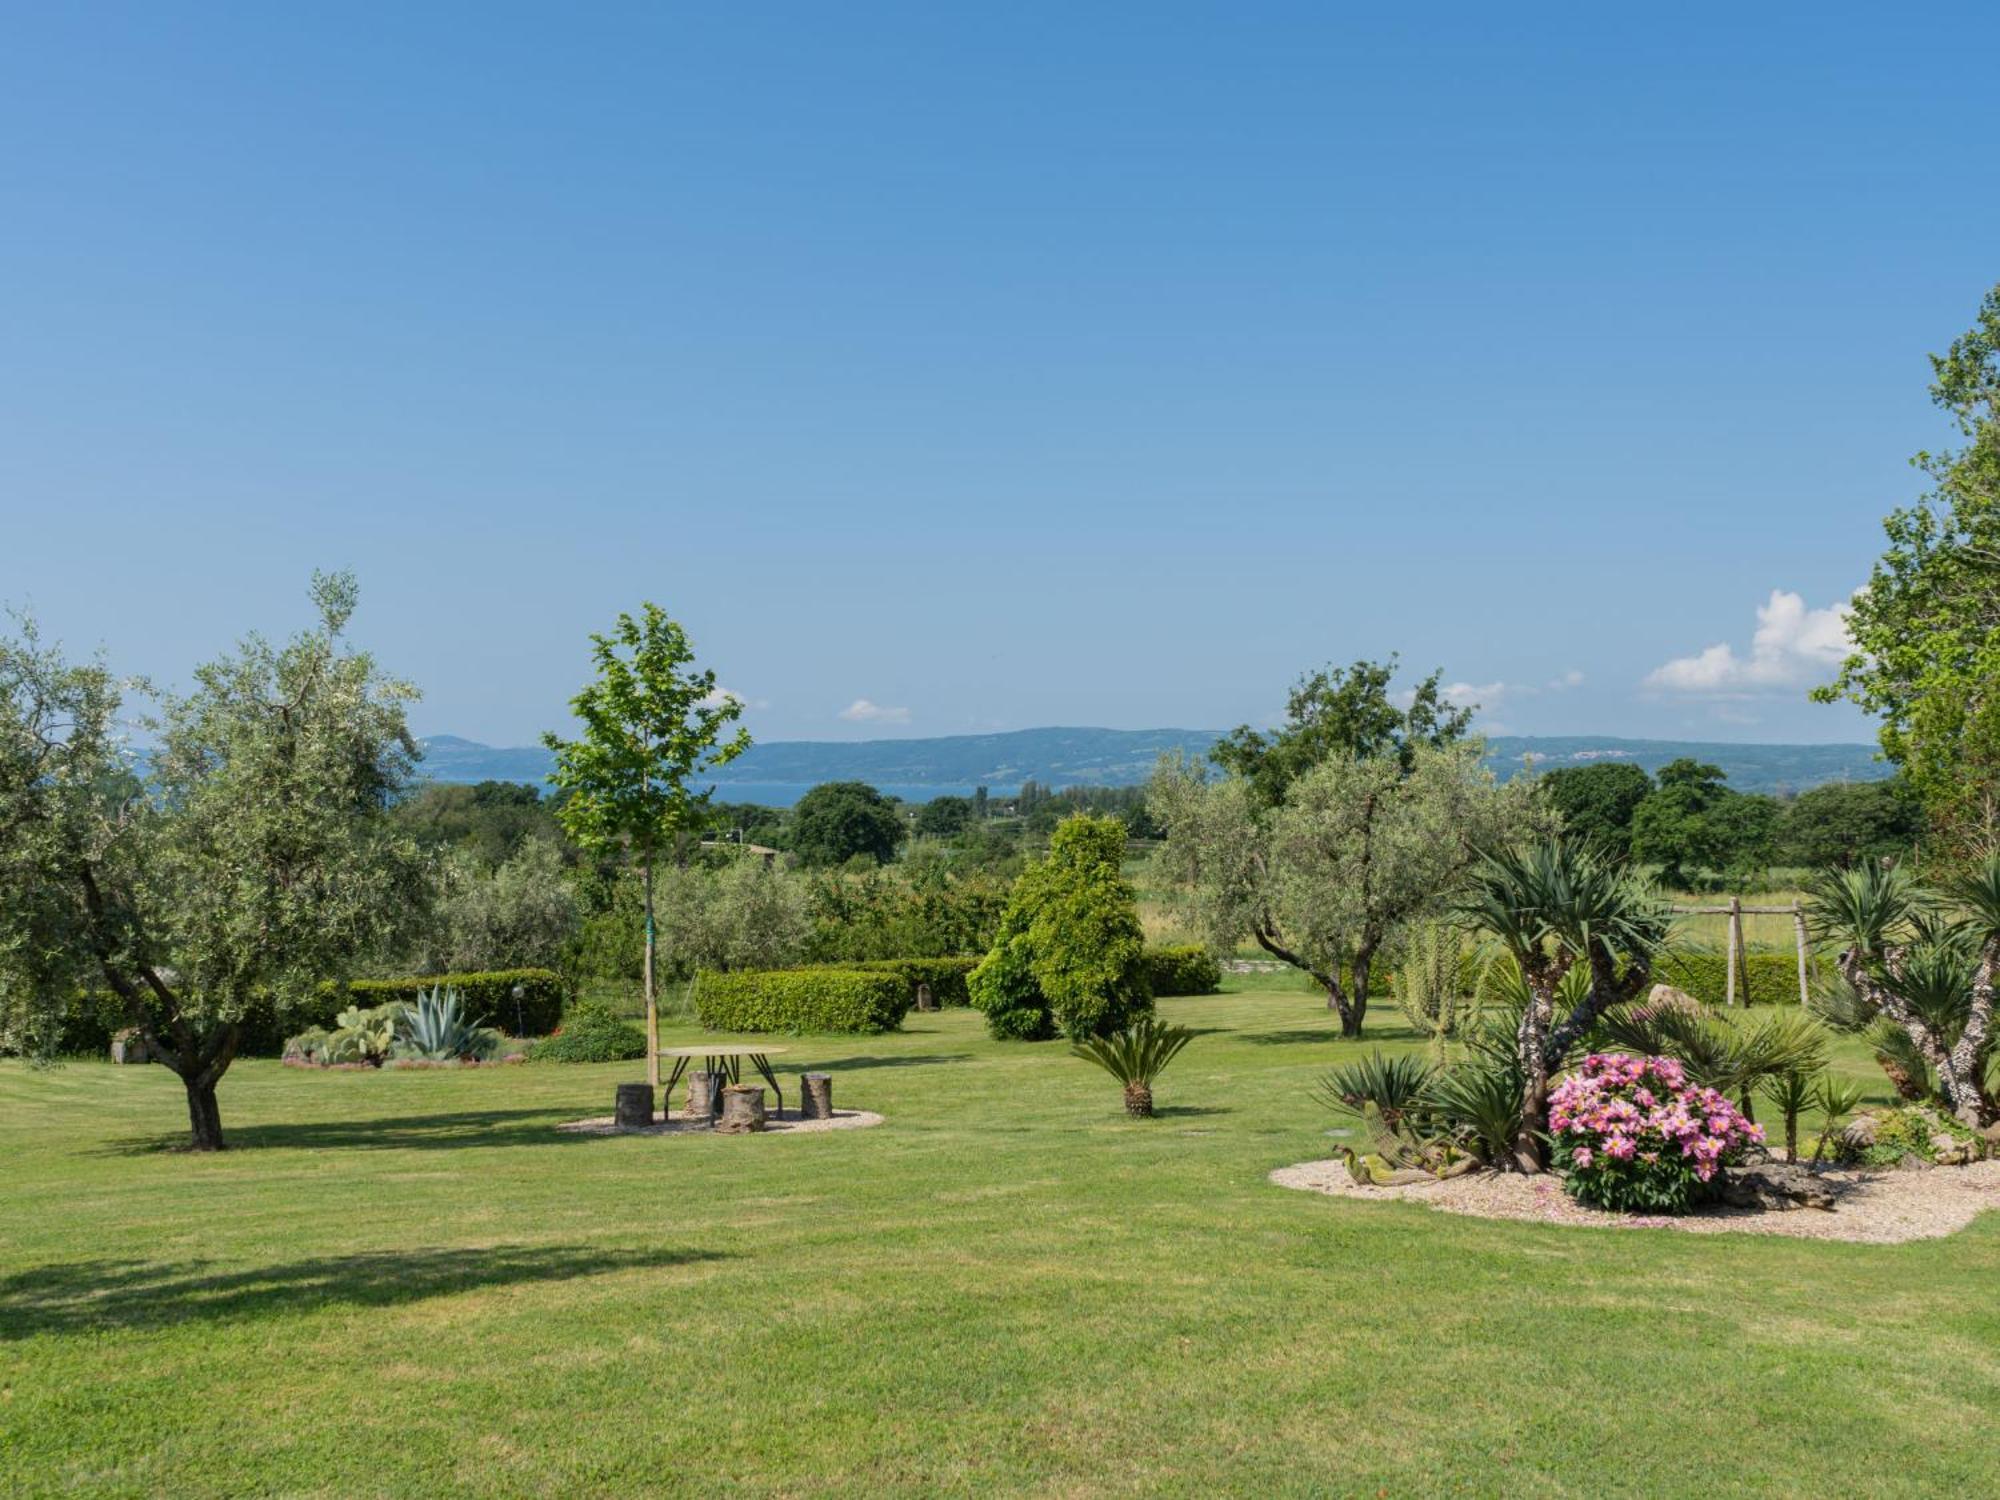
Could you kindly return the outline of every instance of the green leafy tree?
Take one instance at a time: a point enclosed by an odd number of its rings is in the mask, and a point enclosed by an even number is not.
[[[1660,769],[1655,788],[1638,805],[1632,821],[1631,854],[1638,861],[1660,865],[1662,882],[1675,889],[1690,887],[1704,873],[1747,872],[1765,865],[1775,851],[1780,809],[1774,799],[1737,793],[1725,785],[1725,773],[1717,767],[1681,757]]]
[[[1592,764],[1554,769],[1540,779],[1541,790],[1569,833],[1621,857],[1630,854],[1635,813],[1654,786],[1644,769],[1628,762],[1604,761]]]
[[[233,653],[199,668],[191,693],[162,697],[149,769],[143,781],[123,745],[120,687],[100,664],[72,665],[27,627],[20,640],[0,641],[0,1033],[23,1051],[48,1051],[75,988],[104,985],[185,1087],[194,1149],[224,1146],[217,1087],[236,1054],[251,1005],[269,1003],[282,1018],[312,996],[321,981],[343,979],[358,955],[380,950],[424,904],[423,868],[414,843],[387,818],[387,805],[407,787],[416,752],[403,713],[415,690],[382,675],[368,655],[346,649],[341,636],[358,598],[351,575],[314,575],[319,626],[278,647],[253,634]]]
[[[1289,785],[1311,769],[1333,758],[1369,760],[1391,755],[1407,772],[1420,746],[1438,748],[1463,738],[1470,729],[1474,708],[1451,704],[1443,695],[1440,670],[1418,683],[1407,706],[1398,706],[1389,690],[1400,659],[1393,654],[1385,664],[1361,659],[1348,668],[1326,667],[1303,676],[1289,694],[1285,724],[1269,735],[1241,725],[1211,750],[1212,762],[1248,783],[1261,806],[1280,804]]]
[[[872,786],[857,781],[825,782],[808,790],[795,806],[789,826],[790,845],[802,863],[812,866],[838,866],[861,855],[884,864],[892,859],[904,836],[905,824],[897,805]]]
[[[413,956],[417,973],[432,973],[532,967],[567,967],[583,919],[578,898],[553,839],[528,837],[498,868],[488,869],[470,849],[454,848],[443,857],[438,874],[439,889],[425,941]]]
[[[1078,815],[1060,823],[1052,837],[1048,857],[1029,867],[1017,880],[993,948],[969,980],[972,1003],[986,1015],[990,1032],[997,1038],[1045,1039],[1059,1032],[1073,1041],[1118,1032],[1153,1010],[1144,961],[1144,936],[1133,891],[1121,874],[1127,834],[1117,818]]]
[[[951,839],[966,831],[974,821],[974,805],[971,799],[957,796],[941,796],[922,804],[917,811],[913,826],[916,833],[925,837]]]
[[[1785,807],[1779,836],[1785,861],[1816,868],[1849,868],[1860,862],[1909,855],[1918,844],[1924,830],[1923,807],[1901,776],[1876,781],[1827,784],[1802,793]]]
[[[1185,762],[1164,762],[1149,787],[1149,803],[1168,832],[1158,863],[1186,916],[1226,953],[1248,935],[1265,952],[1309,975],[1325,992],[1346,1037],[1360,1036],[1370,999],[1374,958],[1418,919],[1439,914],[1479,850],[1531,828],[1537,811],[1522,785],[1499,787],[1481,764],[1478,742],[1412,746],[1407,762],[1398,751],[1329,759],[1288,784],[1278,806],[1266,806],[1254,782],[1240,773],[1213,780]]]
[[[610,635],[591,635],[597,677],[572,700],[572,710],[584,729],[581,738],[569,741],[549,732],[542,741],[556,758],[549,780],[563,795],[557,814],[569,835],[588,850],[621,853],[640,873],[643,929],[642,980],[647,1020],[648,1079],[656,1088],[659,1083],[653,875],[662,854],[706,824],[712,790],[695,791],[689,783],[703,771],[734,759],[750,746],[744,728],[725,740],[724,731],[741,716],[741,702],[717,689],[713,670],[693,671],[694,651],[683,628],[649,601],[638,618],[621,613]]]
[[[1895,510],[1884,522],[1889,546],[1854,601],[1848,624],[1854,648],[1835,681],[1814,693],[1822,702],[1845,698],[1881,718],[1881,748],[1899,766],[1950,846],[1973,856],[2000,847],[2000,285],[1982,301],[1975,326],[1933,359],[1932,400],[1949,415],[1965,443],[1957,449],[1917,455],[1914,461],[1934,485],[1914,506]]]

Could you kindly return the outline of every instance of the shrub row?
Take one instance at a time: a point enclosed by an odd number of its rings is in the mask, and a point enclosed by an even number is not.
[[[914,982],[899,973],[874,970],[822,968],[699,973],[695,989],[695,1013],[704,1028],[737,1032],[882,1032],[896,1029],[914,1002]]]
[[[1155,997],[1188,996],[1213,994],[1219,991],[1222,972],[1220,962],[1207,948],[1199,945],[1178,945],[1146,949],[1144,960],[1150,990]]]
[[[969,1004],[968,977],[982,960],[976,957],[915,958],[863,961],[826,966],[842,970],[895,974],[904,978],[909,987],[913,1006],[918,985],[929,985],[935,1003],[940,1006],[965,1006]]]
[[[1727,961],[1723,954],[1669,950],[1655,962],[1655,980],[1679,988],[1705,1005],[1722,1006],[1727,998]],[[1799,996],[1796,952],[1749,952],[1744,955],[1739,978],[1738,1004],[1797,1003]],[[1809,972],[1815,984],[1826,976],[1823,961],[1809,960]]]
[[[326,1028],[350,1005],[369,1007],[396,1001],[414,1002],[419,992],[441,985],[459,990],[467,1017],[515,1035],[542,1035],[558,1025],[567,989],[560,975],[543,969],[512,970],[353,981],[344,988],[331,983],[320,985],[311,1002],[290,1009],[281,1020],[266,997],[254,999],[244,1017],[239,1056],[281,1056],[286,1037],[315,1027]],[[58,1051],[70,1055],[104,1055],[113,1033],[127,1024],[121,1003],[109,992],[95,991],[77,996],[64,1020]]]

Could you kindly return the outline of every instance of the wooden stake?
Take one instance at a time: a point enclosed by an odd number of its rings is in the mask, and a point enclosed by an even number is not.
[[[1808,1004],[1809,982],[1808,941],[1807,926],[1801,902],[1795,898],[1793,909],[1797,955],[1800,1004],[1803,1008]]]
[[[1738,963],[1742,945],[1742,911],[1740,897],[1731,896],[1729,907],[1726,1001],[1727,1007],[1734,1008],[1737,1003],[1737,992]]]

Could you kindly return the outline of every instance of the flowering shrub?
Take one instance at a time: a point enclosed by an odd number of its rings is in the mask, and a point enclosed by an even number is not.
[[[1678,1060],[1617,1054],[1593,1054],[1585,1058],[1581,1071],[1563,1080],[1551,1095],[1549,1119],[1555,1164],[1571,1194],[1580,1202],[1610,1210],[1681,1213],[1703,1198],[1720,1168],[1738,1161],[1745,1147],[1763,1140],[1763,1128],[1751,1123],[1720,1092],[1689,1083]]]

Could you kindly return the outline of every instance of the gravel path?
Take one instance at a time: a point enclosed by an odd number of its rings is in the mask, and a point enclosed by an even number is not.
[[[1442,1182],[1395,1187],[1364,1187],[1353,1182],[1343,1161],[1332,1159],[1297,1164],[1270,1173],[1270,1180],[1284,1187],[1367,1201],[1409,1200],[1447,1213],[1602,1228],[1660,1228],[1692,1233],[1736,1232],[1876,1243],[1895,1243],[1943,1236],[1967,1226],[1982,1209],[2000,1209],[2000,1161],[1986,1161],[1964,1167],[1872,1172],[1829,1169],[1822,1178],[1839,1193],[1836,1209],[1771,1211],[1706,1207],[1682,1218],[1611,1213],[1577,1205],[1554,1177],[1481,1172]]]
[[[555,1128],[565,1132],[598,1135],[635,1135],[714,1134],[709,1124],[680,1115],[659,1119],[644,1129],[625,1129],[618,1126],[614,1115],[561,1123]],[[828,1119],[803,1119],[792,1110],[767,1117],[766,1134],[818,1133],[871,1127],[884,1123],[884,1117],[873,1112],[836,1109]]]

